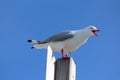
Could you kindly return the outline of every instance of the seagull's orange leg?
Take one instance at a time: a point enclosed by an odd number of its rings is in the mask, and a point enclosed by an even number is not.
[[[67,53],[65,57],[67,60],[69,58],[68,53]]]
[[[66,58],[64,56],[64,50],[62,49],[61,48],[62,58]]]
[[[62,57],[62,59],[69,59],[68,52],[64,57],[64,51],[65,50],[61,49]]]

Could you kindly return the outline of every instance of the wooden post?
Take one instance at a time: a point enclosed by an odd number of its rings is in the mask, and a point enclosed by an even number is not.
[[[76,65],[73,59],[72,58],[66,59],[62,59],[62,58],[55,60],[55,57],[53,56],[51,48],[48,46],[47,58],[46,69],[46,80],[76,80]]]
[[[54,80],[75,80],[76,76],[76,66],[72,58],[68,58],[70,59],[57,59],[55,63],[55,76]]]

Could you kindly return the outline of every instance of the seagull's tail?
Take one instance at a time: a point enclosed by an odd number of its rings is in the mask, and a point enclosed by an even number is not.
[[[27,42],[34,44],[34,46],[30,48],[37,48],[38,49],[43,48],[47,48],[48,44],[47,44],[44,42],[43,42],[36,40],[27,40]]]
[[[34,40],[27,40],[27,42],[34,44],[40,44],[41,42],[42,41]]]

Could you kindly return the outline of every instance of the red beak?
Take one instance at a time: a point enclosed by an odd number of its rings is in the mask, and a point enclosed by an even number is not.
[[[92,30],[93,34],[96,36],[98,36],[96,32],[100,32],[100,30]]]

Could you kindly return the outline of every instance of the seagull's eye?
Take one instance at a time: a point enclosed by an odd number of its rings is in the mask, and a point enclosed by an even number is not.
[[[90,29],[93,29],[93,27],[90,27]]]

